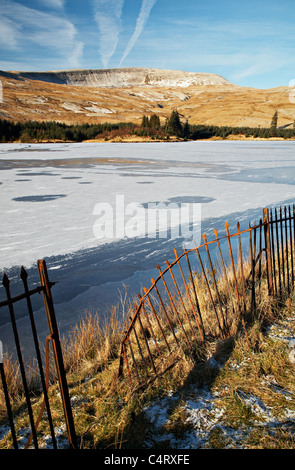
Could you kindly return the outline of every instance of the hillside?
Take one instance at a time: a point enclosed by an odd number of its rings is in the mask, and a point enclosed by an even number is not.
[[[7,119],[21,121],[33,120],[42,121],[56,121],[72,124],[107,122],[130,122],[139,123],[144,115],[156,113],[163,122],[171,113],[172,109],[177,109],[183,120],[187,119],[193,124],[263,127],[269,127],[273,112],[278,109],[278,126],[292,126],[295,119],[295,108],[289,100],[290,89],[288,86],[265,90],[236,86],[217,74],[187,72],[138,68],[123,69],[77,70],[42,72],[8,72],[0,71],[3,93],[3,99],[0,110],[0,117]]]

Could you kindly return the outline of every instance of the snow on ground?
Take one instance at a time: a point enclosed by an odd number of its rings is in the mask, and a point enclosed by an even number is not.
[[[6,271],[11,279],[12,295],[19,293],[19,266],[25,265],[32,283],[37,280],[36,261],[41,258],[46,259],[50,280],[57,281],[52,293],[61,334],[65,334],[87,307],[99,309],[102,315],[106,306],[117,304],[125,285],[130,293],[138,294],[142,286],[149,286],[151,277],[157,276],[156,263],[163,265],[166,259],[172,260],[174,247],[180,253],[183,247],[184,237],[150,238],[145,234],[138,237],[124,236],[121,221],[131,220],[131,213],[124,215],[124,209],[131,203],[141,204],[144,209],[151,203],[201,204],[201,229],[197,233],[197,244],[201,242],[201,231],[212,237],[214,227],[223,235],[225,219],[234,230],[237,219],[247,225],[249,220],[260,218],[262,207],[294,202],[295,165],[294,160],[294,142],[204,142],[154,143],[6,144],[0,145],[0,192],[1,196],[0,253],[0,271]],[[100,217],[94,208],[105,203],[111,205],[117,226],[121,224],[116,234],[117,238],[98,239],[94,229]],[[5,346],[9,347],[11,334],[7,312],[3,310],[0,321],[0,338]],[[33,300],[41,332],[44,328],[44,315],[39,313],[42,303],[41,296]],[[20,327],[26,337],[28,325],[24,310],[20,308],[16,313]],[[118,198],[123,198],[123,207],[116,206]],[[29,340],[23,344],[25,350],[29,348]],[[5,297],[1,285],[0,300]],[[141,224],[146,224],[145,213]]]
[[[279,428],[287,430],[293,426],[295,421],[295,413],[293,405],[294,394],[290,391],[277,384],[275,376],[261,376],[261,387],[270,388],[276,393],[285,397],[284,406],[278,405],[282,409],[279,417],[275,412],[275,408],[266,404],[258,397],[240,390],[237,392],[240,399],[254,415],[250,425],[233,426],[228,423],[223,398],[225,390],[217,388],[212,390],[208,387],[200,388],[195,384],[178,393],[171,393],[145,408],[144,413],[151,426],[144,444],[148,448],[153,448],[160,443],[165,443],[168,448],[179,449],[199,449],[210,448],[210,434],[215,431],[221,436],[226,448],[231,449],[248,449],[247,440],[255,428],[265,429],[269,431]],[[295,339],[293,335],[294,329],[289,325],[292,321],[294,326],[295,317],[293,312],[293,316],[272,325],[266,334],[275,341],[283,341],[289,344],[290,355],[294,353]],[[169,430],[171,419],[171,411],[180,400],[184,417],[184,431],[180,437]],[[244,359],[243,357],[239,365],[235,359],[230,359],[230,367],[237,368],[242,367]],[[213,360],[211,365],[221,370],[223,365]]]
[[[228,422],[224,398],[226,390],[223,386],[212,389],[210,386],[200,387],[195,383],[174,393],[170,392],[164,397],[158,399],[143,409],[143,413],[148,423],[146,436],[142,447],[146,449],[211,449],[210,438],[214,432],[218,433],[226,449],[248,449],[247,439],[255,429],[265,430],[269,432],[279,429],[291,430],[295,423],[294,396],[293,392],[279,385],[273,375],[261,375],[261,388],[269,388],[281,397],[275,407],[275,400],[270,407],[259,398],[240,389],[236,392],[244,404],[252,413],[252,423],[236,426]],[[265,333],[274,341],[282,341],[286,343],[290,352],[294,355],[295,347],[294,327],[295,313],[290,316],[271,325]],[[55,428],[55,432],[58,448],[68,448],[65,424]],[[173,430],[172,420],[175,407],[181,408],[182,416],[182,432]],[[24,448],[32,430],[27,426],[18,431],[19,448]],[[233,370],[241,368],[250,358],[241,357],[239,362],[234,358],[230,358],[227,365]],[[40,448],[53,448],[51,436],[46,434],[39,442]],[[71,401],[74,411],[85,399],[85,395],[78,395],[71,396]],[[208,359],[210,366],[221,371],[225,364],[217,362],[212,356]],[[4,424],[0,429],[0,441],[10,432],[10,427]],[[282,397],[284,397],[284,406],[282,406]],[[281,410],[278,415],[278,406]]]

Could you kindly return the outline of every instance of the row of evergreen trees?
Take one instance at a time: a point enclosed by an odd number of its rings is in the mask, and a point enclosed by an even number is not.
[[[22,142],[48,141],[55,140],[80,142],[78,141],[93,139],[101,135],[105,135],[115,131],[120,131],[127,134],[131,132],[135,125],[132,123],[118,123],[114,124],[110,123],[87,124],[75,125],[65,125],[67,124],[51,121],[45,121],[39,122],[35,121],[17,122],[15,123],[11,121],[3,119],[0,119],[0,142],[10,142],[19,140]]]
[[[173,110],[169,118],[168,117],[162,126],[159,117],[155,114],[148,116],[143,116],[141,125],[137,125],[133,123],[108,123],[69,125],[57,122],[44,122],[28,121],[23,123],[0,119],[0,142],[11,142],[16,141],[27,142],[50,141],[54,140],[79,142],[80,141],[98,138],[103,138],[106,140],[119,134],[122,137],[133,134],[140,136],[148,136],[152,138],[166,139],[171,136],[175,136],[182,139],[206,139],[214,137],[226,138],[229,134],[241,135],[265,138],[269,138],[274,136],[288,139],[295,136],[295,129],[277,129],[277,123],[278,117],[277,112],[274,114],[269,128],[257,128],[224,126],[190,125],[187,120],[183,123],[177,110]]]
[[[179,137],[183,137],[187,138],[190,134],[190,130],[189,126],[188,121],[183,125],[180,120],[180,116],[177,110],[173,110],[169,118],[166,119],[164,126],[161,126],[160,119],[155,113],[149,117],[147,116],[143,116],[141,124],[141,127],[145,129],[158,130],[162,129],[163,133],[167,135],[173,135]]]
[[[262,138],[279,137],[288,139],[295,136],[295,122],[293,128],[294,129],[278,129],[278,113],[276,110],[273,116],[269,128],[234,127],[230,126],[197,125],[190,125],[187,120],[182,124],[178,110],[173,110],[169,118],[167,118],[163,127],[162,126],[163,132],[167,135],[174,135],[180,138],[196,140],[199,139],[206,139],[214,137],[220,137],[224,139],[230,135],[244,135],[247,137],[258,137]],[[143,117],[142,122],[142,127],[157,128],[157,129],[161,128],[159,119],[155,114],[149,118],[146,116]]]

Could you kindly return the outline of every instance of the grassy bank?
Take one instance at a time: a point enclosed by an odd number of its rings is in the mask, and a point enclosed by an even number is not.
[[[243,448],[294,448],[295,400],[294,364],[290,359],[289,339],[295,336],[294,296],[285,294],[282,302],[275,302],[268,297],[266,280],[263,276],[255,317],[250,315],[247,324],[233,317],[226,337],[222,339],[215,337],[199,345],[193,357],[183,350],[179,351],[179,360],[173,367],[147,387],[136,392],[131,391],[127,378],[118,379],[118,362],[122,337],[127,328],[132,306],[123,304],[124,315],[119,314],[118,308],[113,308],[104,322],[95,312],[89,311],[63,344],[64,358],[79,446],[84,449],[91,448],[125,449],[144,448]],[[25,445],[30,433],[28,418],[24,411],[25,400],[17,365],[10,359],[5,357],[5,367],[20,445]],[[62,407],[54,369],[50,372],[51,384],[49,394],[59,448],[67,445]],[[6,421],[4,401],[1,396],[0,421],[0,448],[12,448],[12,441]],[[32,365],[30,385],[34,414],[38,415],[42,401]],[[50,447],[48,426],[45,420],[40,423],[40,447]],[[199,294],[206,302],[206,295],[200,286]]]

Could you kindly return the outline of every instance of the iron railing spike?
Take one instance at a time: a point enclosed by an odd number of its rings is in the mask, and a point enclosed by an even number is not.
[[[4,272],[2,280],[2,283],[5,288],[9,286],[10,282],[10,281],[6,273]]]
[[[23,281],[24,280],[28,278],[28,274],[24,267],[25,266],[21,266],[20,275],[20,277]]]

